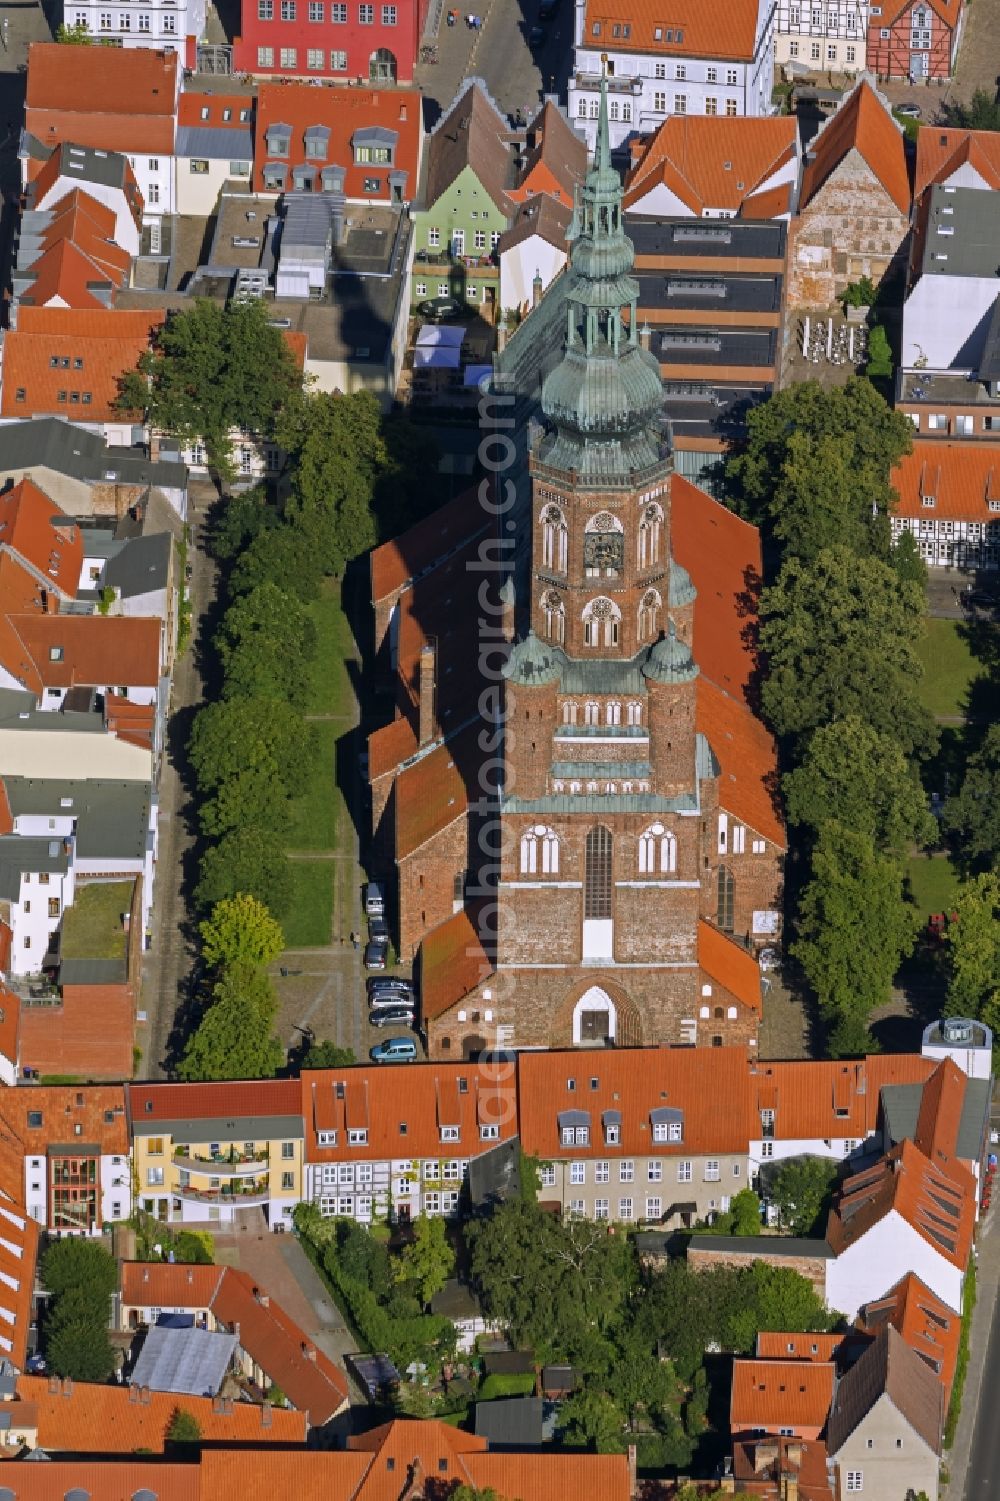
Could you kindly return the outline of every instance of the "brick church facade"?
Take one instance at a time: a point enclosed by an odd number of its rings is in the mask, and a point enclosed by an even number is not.
[[[441,652],[425,641],[412,674],[414,753],[395,770],[385,748],[401,742],[397,720],[371,752],[387,797],[392,796],[402,949],[418,932],[423,1021],[431,1056],[456,1058],[488,1048],[756,1043],[762,1003],[757,953],[779,930],[784,833],[775,795],[775,747],[750,707],[756,591],[761,577],[757,532],[672,471],[658,366],[639,330],[632,244],[624,233],[620,181],[610,162],[606,118],[602,112],[596,157],[576,205],[569,266],[514,338],[551,335],[552,354],[541,384],[542,431],[530,451],[531,560],[519,575],[526,629],[511,645],[504,669],[498,874],[493,901],[473,906],[455,868],[477,873],[469,795],[472,726],[444,727],[439,697],[431,725],[428,652]],[[437,893],[429,910],[422,902],[427,878]],[[428,837],[413,848],[414,818]],[[422,612],[409,601],[401,623]]]

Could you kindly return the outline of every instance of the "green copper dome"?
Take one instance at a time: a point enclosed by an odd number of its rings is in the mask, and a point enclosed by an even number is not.
[[[697,597],[697,591],[688,572],[671,555],[669,563],[668,594],[668,603],[675,607],[686,606],[694,602]]]
[[[577,196],[570,232],[570,262],[564,285],[566,334],[563,358],[543,382],[542,409],[554,429],[539,444],[538,457],[552,467],[572,471],[583,478],[627,482],[634,473],[661,465],[666,455],[662,432],[662,386],[657,359],[638,342],[638,283],[630,274],[635,251],[623,228],[621,180],[611,164],[608,125],[607,82],[602,83],[597,146],[593,165]]]
[[[698,675],[699,669],[694,661],[689,647],[677,637],[674,625],[670,621],[667,634],[652,646],[642,671],[647,680],[667,684],[689,683]]]
[[[527,636],[513,647],[503,670],[503,676],[513,683],[525,686],[541,686],[556,681],[560,676],[565,657],[561,650],[542,641],[533,630],[529,630]]]

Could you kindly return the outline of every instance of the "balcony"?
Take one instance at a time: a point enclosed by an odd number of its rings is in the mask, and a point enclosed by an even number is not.
[[[174,1154],[174,1161],[177,1166],[202,1176],[214,1176],[232,1178],[243,1178],[259,1173],[261,1164],[269,1162],[269,1153],[265,1151],[251,1155],[238,1152],[214,1155],[194,1153],[178,1148]]]
[[[181,1185],[172,1190],[174,1196],[186,1201],[204,1203],[208,1205],[230,1204],[236,1207],[252,1207],[266,1203],[270,1197],[269,1183],[266,1177],[221,1186],[219,1189],[200,1189],[187,1185]]]

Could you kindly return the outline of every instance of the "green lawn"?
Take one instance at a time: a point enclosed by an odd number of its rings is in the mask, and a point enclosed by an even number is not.
[[[333,863],[324,861],[308,862],[294,861],[292,865],[293,895],[289,911],[282,921],[287,948],[328,946],[331,941],[334,873]]]
[[[86,960],[125,960],[128,937],[123,922],[123,915],[129,913],[135,882],[130,880],[109,882],[95,882],[80,886],[73,904],[67,908],[63,918],[61,948],[62,958]]]
[[[921,699],[931,713],[938,717],[963,716],[967,708],[970,685],[983,671],[971,652],[962,622],[950,619],[930,618],[926,622],[926,633],[919,648],[924,670],[921,686]]]
[[[356,657],[356,647],[351,629],[340,603],[340,583],[328,578],[322,583],[320,596],[310,609],[317,633],[318,648],[316,657],[311,665],[309,686],[305,705],[307,713],[341,716],[350,712],[352,688],[344,660]]]
[[[920,855],[912,857],[908,863],[907,870],[913,900],[922,917],[947,911],[952,905],[959,883],[959,877],[948,856],[943,853],[930,856]]]
[[[331,721],[318,721],[309,725],[319,742],[320,748],[312,781],[304,794],[291,803],[285,843],[289,850],[309,851],[330,850],[336,847],[338,816],[341,798],[336,782],[336,742],[340,728]]]

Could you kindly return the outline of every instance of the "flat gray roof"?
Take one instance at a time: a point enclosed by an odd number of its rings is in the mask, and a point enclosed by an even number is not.
[[[167,583],[172,545],[172,539],[168,533],[154,533],[129,539],[108,559],[101,584],[117,588],[124,599],[164,589]]]
[[[0,472],[45,466],[87,483],[99,482],[109,477],[137,485],[156,485],[165,489],[184,489],[187,483],[187,467],[177,462],[153,462],[137,449],[110,446],[96,434],[56,417],[46,417],[0,424]]]
[[[182,1119],[168,1120],[137,1115],[132,1122],[133,1135],[171,1136],[177,1144],[195,1144],[214,1141],[295,1139],[304,1135],[304,1121],[302,1116],[282,1116]]]
[[[64,874],[68,868],[68,859],[61,838],[28,837],[13,834],[0,837],[0,896],[12,900],[19,898],[21,878],[26,873],[53,873]]]
[[[998,276],[1000,233],[1000,202],[997,194],[968,188],[955,188],[937,184],[931,187],[925,212],[916,232],[923,237],[920,274],[993,278]]]
[[[737,1237],[733,1236],[703,1234],[691,1236],[689,1243],[689,1249],[755,1256],[799,1257],[825,1259],[833,1259],[834,1253],[825,1240],[771,1235]]]
[[[149,828],[151,787],[143,782],[114,782],[95,780],[63,781],[9,777],[5,781],[12,814],[15,818],[23,816],[73,817],[76,821],[77,854],[85,858],[118,858],[141,859],[145,853]]]

